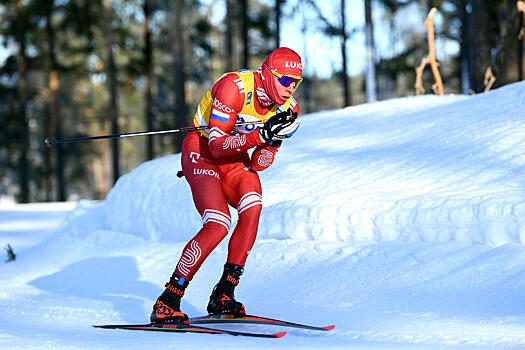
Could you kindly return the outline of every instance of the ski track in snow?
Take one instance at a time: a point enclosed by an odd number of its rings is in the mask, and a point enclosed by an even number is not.
[[[173,269],[185,244],[198,230],[201,223],[193,205],[187,183],[174,177],[180,166],[180,154],[148,161],[120,178],[105,201],[22,205],[0,202],[0,244],[11,244],[17,254],[16,262],[0,265],[0,348],[5,349],[141,349],[154,347],[269,349],[525,349],[525,123],[525,83],[518,83],[478,96],[424,96],[405,98],[302,116],[299,133],[283,145],[272,168],[261,173],[264,205],[258,237],[236,295],[251,313],[318,325],[336,324],[335,331],[325,333],[291,329],[283,339],[258,339],[188,334],[170,334],[94,329],[90,324],[146,323],[153,303]],[[227,238],[209,257],[188,288],[181,308],[191,316],[204,314],[209,294],[220,276],[227,251]],[[237,325],[228,329],[276,332],[286,329],[271,326]]]

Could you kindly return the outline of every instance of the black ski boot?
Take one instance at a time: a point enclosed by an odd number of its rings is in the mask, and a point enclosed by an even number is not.
[[[164,323],[185,324],[189,324],[189,320],[188,316],[180,311],[180,303],[188,283],[187,281],[178,276],[174,275],[165,286],[166,288],[154,305],[150,318],[151,323]]]
[[[230,314],[239,317],[246,315],[245,308],[243,304],[235,300],[234,293],[234,289],[239,283],[239,279],[245,269],[242,266],[229,263],[224,264],[224,271],[220,280],[213,290],[207,308],[208,314]]]

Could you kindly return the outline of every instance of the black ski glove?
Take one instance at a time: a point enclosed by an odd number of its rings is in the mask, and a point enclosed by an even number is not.
[[[282,112],[276,114],[266,121],[263,126],[260,130],[260,134],[263,139],[267,142],[271,144],[284,139],[291,137],[297,130],[299,126],[299,122],[297,120],[297,112],[293,112],[290,108],[286,111]]]

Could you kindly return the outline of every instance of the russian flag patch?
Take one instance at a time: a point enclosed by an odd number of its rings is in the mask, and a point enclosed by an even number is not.
[[[210,118],[227,123],[229,120],[229,114],[216,110],[218,109],[214,109],[213,108],[212,113]]]

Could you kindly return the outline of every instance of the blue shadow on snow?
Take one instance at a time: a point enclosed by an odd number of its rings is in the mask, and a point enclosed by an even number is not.
[[[64,269],[54,274],[38,278],[28,283],[44,291],[56,294],[109,302],[113,304],[113,308],[125,322],[149,322],[149,313],[146,321],[143,307],[145,299],[154,301],[163,289],[151,283],[139,280],[139,272],[134,257],[111,257],[109,258],[92,258],[80,261],[65,267]]]

